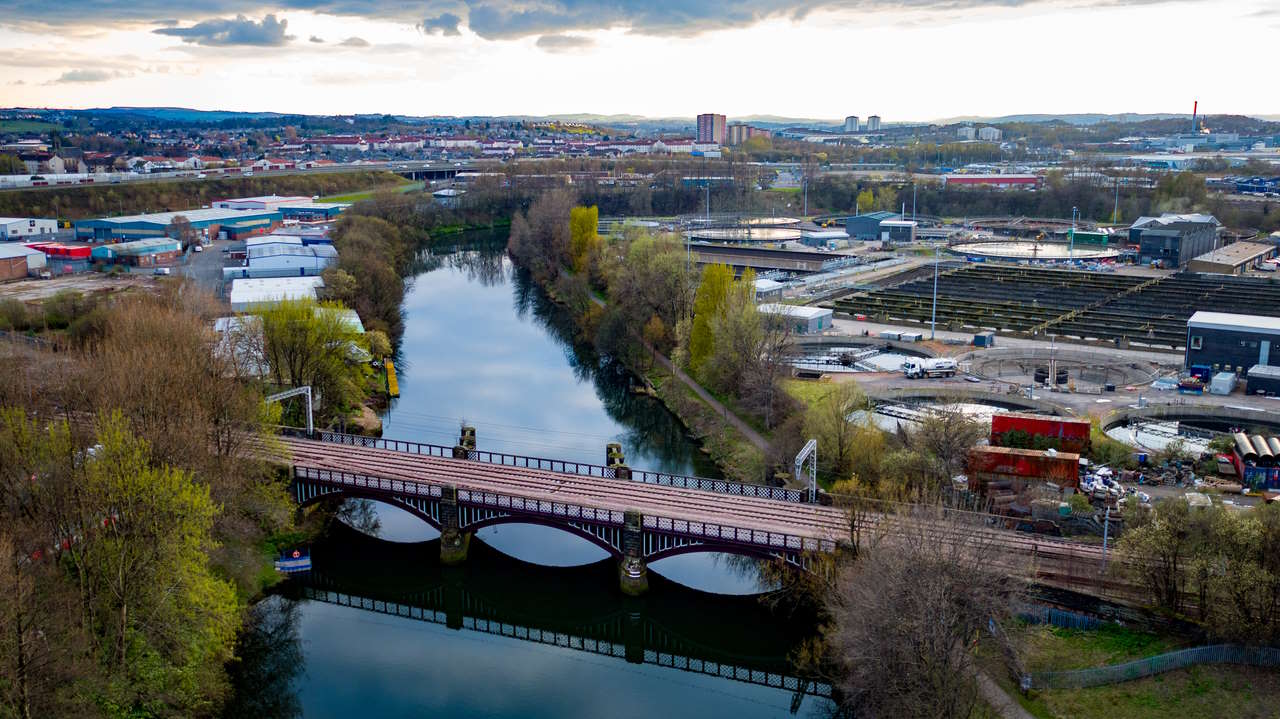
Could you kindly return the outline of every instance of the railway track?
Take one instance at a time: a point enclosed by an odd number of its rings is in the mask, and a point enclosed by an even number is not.
[[[649,516],[722,524],[848,544],[854,524],[863,536],[876,536],[889,541],[924,532],[930,541],[982,551],[993,566],[1046,583],[1128,601],[1135,595],[1135,588],[1103,572],[1104,554],[1101,547],[991,526],[1003,518],[977,513],[953,512],[943,518],[866,512],[855,518],[843,508],[746,497],[697,490],[447,458],[293,438],[281,438],[294,466],[343,472],[404,481],[454,485],[461,489],[492,492],[618,511],[637,510]],[[1111,563],[1124,560],[1111,556]]]

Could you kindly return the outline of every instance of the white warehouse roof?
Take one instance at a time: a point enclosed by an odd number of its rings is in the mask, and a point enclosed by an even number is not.
[[[248,249],[259,245],[279,244],[302,245],[303,241],[302,236],[296,235],[274,234],[256,236],[250,237],[245,240],[245,244]]]
[[[262,278],[245,278],[233,280],[229,297],[232,308],[238,311],[246,309],[254,305],[290,300],[305,299],[316,299],[316,290],[324,286],[323,280],[316,276],[302,277]]]
[[[833,315],[833,310],[817,307],[781,304],[777,303],[767,303],[759,305],[758,310],[767,314],[782,315],[799,319],[810,320],[821,317]]]
[[[8,259],[38,255],[44,258],[44,254],[40,251],[26,246],[22,244],[12,243],[4,243],[0,245],[0,259]]]
[[[1250,330],[1280,334],[1280,317],[1255,315],[1249,315],[1204,311],[1197,311],[1188,320],[1188,327],[1227,330]]]
[[[40,223],[56,223],[56,219],[46,218],[29,218],[7,217],[0,217],[0,225],[8,225],[18,223],[27,223],[33,221],[33,220]]]
[[[250,261],[266,257],[285,256],[297,256],[323,258],[336,258],[338,254],[336,249],[331,245],[304,245],[284,242],[286,243],[268,243],[251,245],[247,247],[247,256]]]

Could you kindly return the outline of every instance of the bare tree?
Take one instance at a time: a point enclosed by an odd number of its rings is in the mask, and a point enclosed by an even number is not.
[[[169,235],[180,242],[184,252],[192,245],[197,243],[200,237],[199,231],[195,230],[188,218],[183,215],[178,215],[173,217],[169,226],[168,231]]]
[[[828,657],[838,669],[837,683],[847,706],[861,717],[969,717],[979,704],[972,649],[992,621],[1000,623],[1011,615],[1018,584],[1008,567],[993,566],[990,542],[931,507],[880,519],[877,541],[867,544],[840,572],[826,605],[832,621],[826,633]]]

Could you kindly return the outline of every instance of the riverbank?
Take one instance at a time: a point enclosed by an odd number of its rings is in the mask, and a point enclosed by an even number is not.
[[[679,420],[691,437],[698,441],[702,450],[716,465],[726,478],[742,483],[763,484],[766,479],[769,442],[664,355],[637,337],[631,339],[638,351],[612,355],[626,367]],[[559,295],[554,286],[539,282],[541,290],[572,317],[580,336],[589,335],[592,328],[582,315],[573,312],[574,303]],[[590,304],[600,309],[606,306],[605,300],[593,293],[588,293]],[[640,356],[650,359],[649,367],[641,367]],[[593,339],[591,340],[593,352],[601,352]]]
[[[658,353],[656,357],[663,369],[651,368],[642,375],[655,394],[701,444],[702,448],[728,478],[745,483],[763,484],[766,474],[766,450],[756,443],[765,441],[739,418],[714,400],[703,388],[682,372],[674,369],[669,359]]]

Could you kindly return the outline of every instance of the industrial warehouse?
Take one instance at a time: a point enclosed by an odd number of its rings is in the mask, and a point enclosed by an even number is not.
[[[242,239],[249,235],[267,232],[279,225],[283,219],[279,210],[242,210],[211,208],[171,212],[126,216],[77,221],[75,225],[75,237],[77,241],[98,243],[117,242],[170,236],[174,231],[174,220],[182,217],[189,222],[191,228],[207,239]]]

